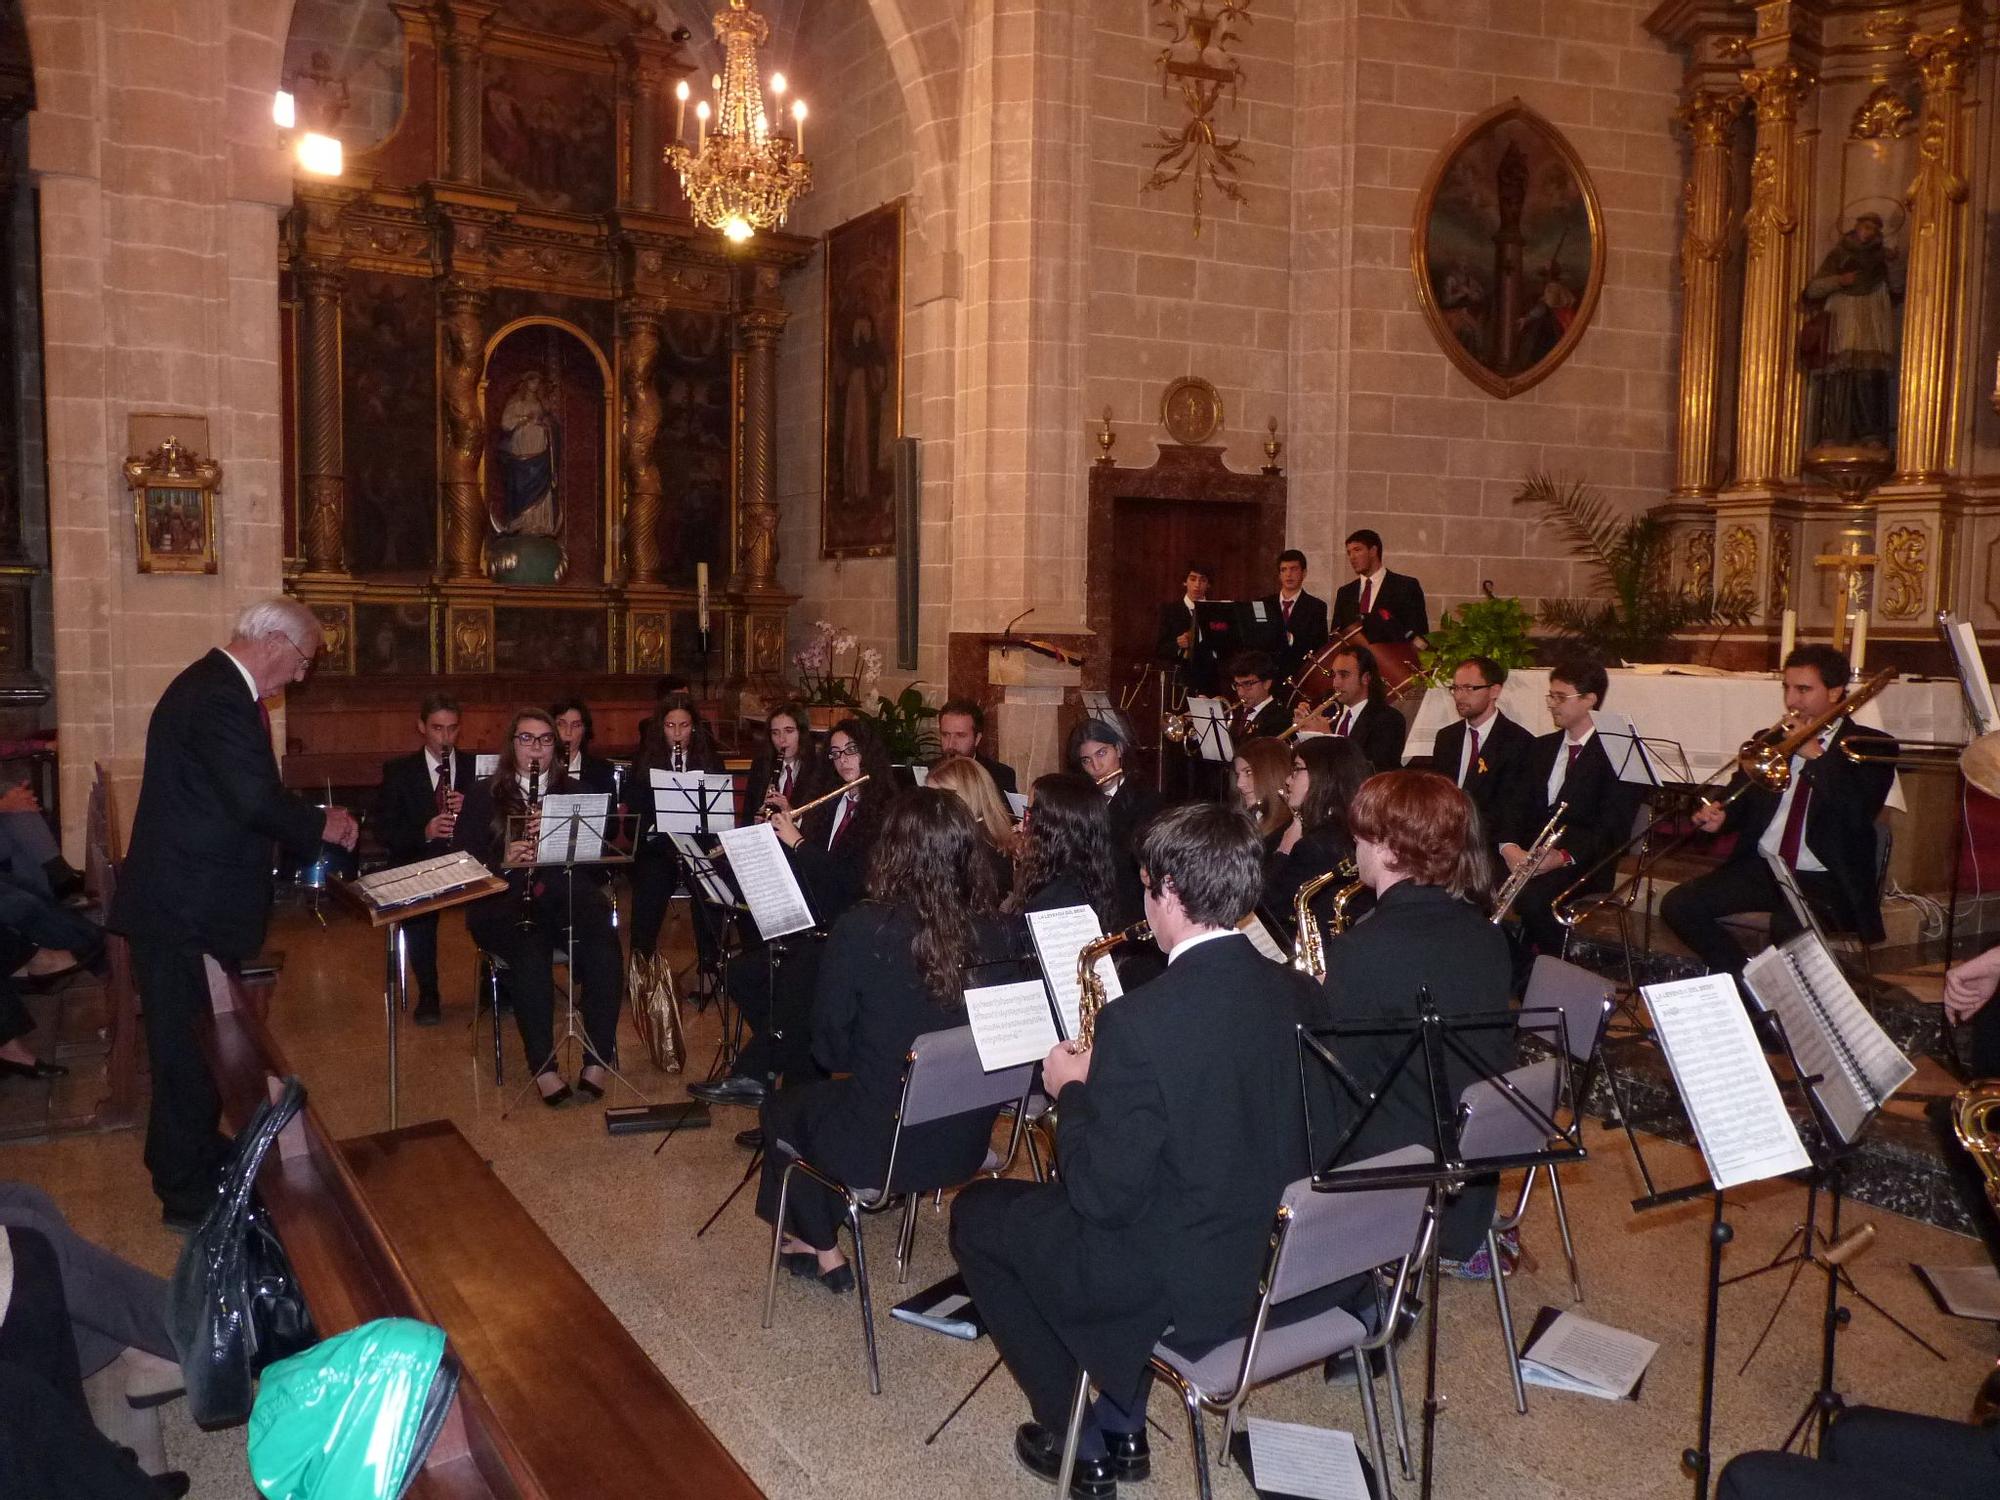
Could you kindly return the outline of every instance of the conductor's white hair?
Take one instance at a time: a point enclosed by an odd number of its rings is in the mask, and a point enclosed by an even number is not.
[[[301,650],[310,654],[323,639],[323,631],[319,619],[306,605],[294,599],[280,596],[257,601],[245,607],[236,618],[232,631],[232,639],[255,640],[274,633],[286,636]]]

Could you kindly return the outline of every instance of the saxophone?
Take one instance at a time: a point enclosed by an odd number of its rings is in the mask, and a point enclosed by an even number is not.
[[[1984,1179],[1987,1196],[1995,1211],[2000,1213],[2000,1080],[1987,1080],[1971,1084],[1957,1093],[1950,1108],[1955,1135],[1977,1165]],[[1974,1399],[1973,1422],[1984,1422],[2000,1417],[2000,1363],[1995,1364]]]
[[[1093,1043],[1096,1018],[1107,999],[1105,985],[1095,970],[1098,960],[1127,942],[1143,942],[1151,939],[1152,934],[1149,922],[1142,920],[1129,927],[1093,940],[1081,949],[1078,956],[1078,1033],[1071,1043],[1073,1051],[1088,1051]]]
[[[1335,896],[1331,928],[1337,934],[1346,929],[1346,905],[1361,888],[1355,861],[1350,858],[1331,869],[1304,882],[1293,900],[1296,934],[1293,969],[1315,980],[1324,980],[1326,970],[1323,939],[1319,922],[1311,908],[1311,901],[1321,889],[1336,879],[1346,882]]]
[[[1524,887],[1540,870],[1541,866],[1560,842],[1565,830],[1561,826],[1567,807],[1565,800],[1559,803],[1518,866],[1509,875],[1496,894],[1494,911],[1491,920],[1496,926],[1501,923]]]

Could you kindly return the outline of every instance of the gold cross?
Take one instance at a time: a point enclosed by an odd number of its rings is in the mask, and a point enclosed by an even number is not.
[[[1860,551],[1862,543],[1857,540],[1849,543],[1849,549],[1837,553],[1817,555],[1813,560],[1815,568],[1836,573],[1839,577],[1834,613],[1832,646],[1838,651],[1845,651],[1847,644],[1848,614],[1861,609],[1860,583],[1879,563],[1879,555]]]

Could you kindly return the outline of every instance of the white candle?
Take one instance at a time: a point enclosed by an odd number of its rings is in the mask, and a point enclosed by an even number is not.
[[[706,131],[711,112],[707,100],[698,102],[696,110],[698,125],[698,139],[697,146],[699,151],[705,144]]]
[[[697,611],[698,629],[705,634],[709,629],[709,571],[707,562],[697,562]]]
[[[690,89],[686,80],[682,79],[677,85],[675,91],[677,102],[677,110],[675,138],[677,142],[683,138],[687,103],[690,97]]]
[[[1797,610],[1788,607],[1782,612],[1779,663],[1781,671],[1785,660],[1789,657],[1796,645],[1797,627]]]
[[[795,149],[800,156],[804,156],[803,143],[804,122],[807,115],[807,108],[804,100],[795,100],[792,107],[792,113],[795,125]]]
[[[1850,616],[1852,627],[1850,656],[1852,667],[1857,675],[1863,670],[1868,628],[1868,613],[1864,610]]]

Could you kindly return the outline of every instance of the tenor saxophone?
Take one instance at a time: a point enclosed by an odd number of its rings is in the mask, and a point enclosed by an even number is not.
[[[1142,920],[1129,927],[1093,940],[1082,947],[1078,956],[1078,980],[1079,990],[1077,1035],[1072,1041],[1072,1051],[1088,1051],[1093,1044],[1097,1015],[1106,1002],[1106,987],[1096,971],[1098,960],[1126,943],[1150,941],[1152,934],[1149,922]]]
[[[1511,872],[1496,894],[1494,911],[1491,920],[1495,925],[1500,924],[1527,883],[1536,875],[1559,843],[1565,831],[1561,824],[1568,804],[1564,801],[1559,803],[1518,866]]]
[[[1987,1196],[1995,1211],[2000,1213],[2000,1079],[1973,1083],[1956,1093],[1951,1109],[1954,1133],[1978,1167],[1984,1179]],[[1973,1421],[1982,1423],[2000,1416],[2000,1363],[1996,1363],[1974,1398]]]
[[[1347,904],[1362,887],[1355,861],[1349,858],[1332,869],[1304,881],[1294,899],[1296,938],[1292,964],[1295,970],[1315,980],[1324,980],[1326,970],[1323,939],[1319,922],[1310,903],[1320,890],[1337,879],[1345,882],[1334,898],[1333,929],[1336,934],[1345,930]]]

